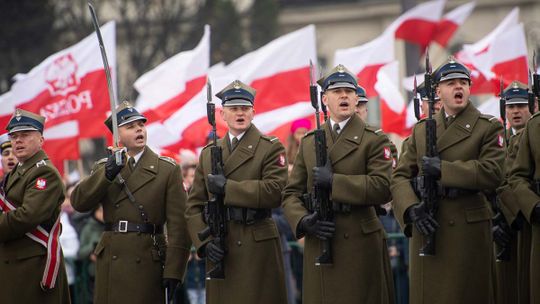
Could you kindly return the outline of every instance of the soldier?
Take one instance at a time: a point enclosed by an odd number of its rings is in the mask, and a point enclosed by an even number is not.
[[[0,271],[2,278],[0,292],[3,303],[70,303],[69,290],[63,257],[59,245],[60,225],[59,221],[60,207],[64,199],[64,187],[61,177],[42,149],[45,118],[30,112],[17,109],[8,124],[7,128],[15,156],[19,163],[4,179],[0,192]]]
[[[146,145],[147,135],[145,126],[146,118],[127,102],[123,102],[117,109],[117,119],[120,143],[127,149],[127,159],[123,154],[121,166],[116,163],[114,153],[96,163],[90,175],[82,181],[73,191],[71,199],[74,208],[82,213],[95,209],[100,203],[103,207],[105,231],[93,253],[97,256],[96,269],[96,279],[94,299],[95,303],[163,303],[165,293],[172,297],[176,287],[183,278],[189,255],[191,245],[184,218],[186,194],[183,188],[180,166],[170,158],[158,156]],[[112,131],[112,116],[104,122]],[[163,231],[165,223],[167,230],[166,238]]]
[[[428,106],[429,106],[427,93],[425,87],[425,83],[423,82],[418,86],[417,90],[418,94],[420,94],[421,103],[420,105],[422,118],[426,117],[428,112]],[[439,112],[442,106],[441,104],[440,97],[436,96],[434,106],[434,114],[440,113]]]
[[[367,102],[369,101],[366,95],[365,89],[362,86],[358,85],[357,90],[358,99],[357,100],[355,111],[360,118],[365,122],[367,122],[368,114]]]
[[[540,125],[539,115],[537,111],[527,122],[522,132],[519,132],[513,146],[515,158],[509,176],[509,183],[517,200],[520,214],[525,218],[521,231],[519,233],[518,245],[519,249],[519,264],[518,268],[519,274],[519,303],[540,303],[540,292],[538,289],[540,282],[540,257],[538,253],[540,241],[540,204],[538,203],[540,199],[540,154],[535,150],[540,144],[540,142],[535,137]],[[538,102],[535,98],[535,110]]]
[[[303,281],[303,303],[394,303],[394,298],[388,293],[393,284],[388,275],[388,252],[384,242],[385,234],[373,206],[387,203],[390,198],[389,186],[391,170],[391,154],[387,137],[379,130],[368,126],[354,113],[358,97],[356,92],[357,84],[356,77],[343,66],[339,65],[319,81],[323,91],[322,101],[328,108],[331,117],[322,127],[325,132],[329,159],[325,167],[316,167],[315,143],[313,131],[306,134],[302,141],[289,181],[283,193],[283,208],[290,225],[297,238],[305,237]],[[318,219],[318,214],[309,209],[311,204],[304,204],[302,200],[305,194],[312,191],[314,185],[330,190],[334,213],[334,221],[326,221]],[[315,266],[315,260],[321,253],[321,241],[331,241],[333,260],[333,265]]]
[[[264,304],[287,303],[286,285],[278,230],[271,216],[271,208],[279,207],[281,199],[281,192],[287,180],[287,166],[284,148],[277,138],[263,135],[252,123],[254,112],[253,108],[255,92],[252,88],[237,80],[215,95],[222,100],[223,109],[221,116],[228,126],[228,133],[216,143],[222,148],[224,174],[211,175],[211,165],[210,144],[203,148],[196,171],[192,190],[189,196],[186,214],[189,230],[199,255],[208,257],[207,269],[212,269],[216,263],[224,262],[225,280],[207,280],[207,303],[259,303]],[[225,248],[221,247],[220,243],[214,240],[201,242],[196,235],[207,227],[203,210],[209,199],[215,195],[223,195],[227,213]]]
[[[436,95],[440,97],[443,108],[435,117],[437,138],[436,148],[438,156],[426,157],[426,120],[420,120],[415,126],[409,139],[404,142],[405,147],[393,176],[392,191],[395,215],[405,234],[411,238],[410,255],[410,303],[492,303],[494,299],[492,278],[493,250],[491,231],[491,209],[481,190],[495,190],[502,180],[503,148],[502,126],[496,118],[482,114],[469,102],[470,88],[470,72],[465,66],[451,59],[435,72]],[[427,210],[419,195],[421,188],[414,189],[410,182],[418,176],[427,176],[438,179],[438,211],[433,215]],[[418,252],[425,244],[425,237],[434,234],[435,240],[435,255],[420,257]]]
[[[0,145],[1,161],[3,176],[5,177],[9,172],[13,170],[13,169],[17,163],[17,161],[14,154],[13,153],[11,142],[8,133],[6,133],[0,136]]]
[[[518,301],[519,291],[522,293],[521,298],[528,297],[528,279],[523,275],[529,272],[530,244],[530,226],[524,219],[520,211],[516,196],[508,184],[508,177],[517,153],[517,149],[522,132],[531,115],[528,105],[528,91],[527,86],[515,80],[503,93],[505,104],[505,117],[511,127],[506,130],[507,142],[507,149],[504,169],[505,179],[502,186],[497,189],[498,199],[498,206],[502,214],[495,217],[493,232],[494,241],[499,247],[498,255],[503,247],[507,260],[500,256],[496,264],[497,292],[497,303],[529,303]],[[518,252],[518,243],[526,249]]]

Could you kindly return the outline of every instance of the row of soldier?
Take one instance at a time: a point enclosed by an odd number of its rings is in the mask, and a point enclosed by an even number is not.
[[[97,162],[89,176],[80,182],[71,197],[73,207],[80,211],[89,211],[103,205],[105,231],[95,251],[97,257],[95,303],[166,303],[183,277],[192,245],[199,256],[208,258],[208,270],[222,264],[225,278],[207,281],[207,303],[287,303],[279,235],[270,210],[281,206],[297,239],[305,237],[303,280],[303,303],[394,303],[393,283],[385,235],[377,213],[378,207],[393,200],[394,213],[406,236],[411,238],[410,303],[496,303],[539,303],[540,297],[532,286],[539,286],[538,227],[540,216],[538,177],[540,157],[533,128],[539,128],[536,114],[531,120],[526,101],[527,89],[516,84],[505,90],[506,110],[511,136],[506,154],[503,127],[498,119],[480,113],[469,101],[471,83],[468,69],[451,59],[434,72],[434,84],[423,89],[423,106],[433,103],[437,154],[426,156],[426,119],[420,120],[403,144],[399,162],[393,145],[385,134],[364,123],[367,100],[354,75],[340,64],[319,81],[322,90],[321,101],[328,109],[329,117],[320,127],[325,137],[327,158],[323,165],[316,159],[316,131],[308,132],[301,141],[289,179],[284,147],[277,138],[264,135],[252,124],[256,91],[239,81],[233,82],[216,95],[222,100],[222,118],[228,125],[227,135],[202,149],[191,192],[184,192],[179,166],[171,159],[159,156],[146,146],[146,118],[127,102],[117,108],[117,122],[123,157],[120,163],[114,158],[118,148],[110,148],[110,156]],[[0,224],[0,273],[9,279],[0,284],[0,290],[6,303],[69,303],[68,292],[61,254],[55,256],[59,206],[64,199],[61,178],[42,150],[44,117],[17,109],[7,127],[10,148],[17,160],[2,151],[3,168],[11,170],[2,181]],[[201,241],[200,234],[209,225],[208,202],[220,196],[225,207],[225,239],[213,235]],[[422,199],[423,184],[418,177],[427,177],[437,180],[437,211],[433,214]],[[332,217],[326,217],[310,199],[314,188],[329,194]],[[510,260],[497,263],[493,241],[511,251]],[[221,172],[213,171],[212,147],[219,147],[223,164]],[[423,256],[417,254],[429,238],[434,239],[434,254]],[[321,251],[333,255],[329,263],[320,262]],[[492,221],[494,211],[500,212],[507,221]],[[112,130],[112,120],[110,116],[105,123]],[[430,88],[437,94],[429,98]],[[487,198],[494,198],[494,208]]]

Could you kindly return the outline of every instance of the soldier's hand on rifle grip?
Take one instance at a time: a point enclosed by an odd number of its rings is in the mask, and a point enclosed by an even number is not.
[[[335,230],[335,223],[330,221],[322,221],[318,219],[318,213],[314,211],[314,213],[304,216],[300,222],[299,227],[301,231],[305,233],[316,237],[321,240],[325,240],[330,239],[333,237]]]
[[[225,188],[227,181],[227,180],[223,174],[219,174],[215,175],[212,174],[208,174],[208,188],[209,192],[215,195],[224,195],[225,193]]]
[[[540,223],[540,204],[537,204],[533,210],[531,216],[531,223]]]
[[[167,290],[168,300],[167,298],[167,303],[171,302],[175,293],[175,291],[180,282],[180,280],[172,278],[164,278],[163,281],[163,285]]]
[[[441,179],[441,160],[438,156],[432,157],[423,156],[422,159],[422,169],[424,173],[425,174],[437,179]]]
[[[426,210],[425,203],[421,202],[412,206],[407,210],[408,216],[422,235],[427,236],[433,234],[439,226],[437,222]]]
[[[125,152],[121,152],[121,156],[122,160],[121,165],[116,164],[116,159],[115,154],[118,149],[114,149],[110,147],[108,149],[108,155],[107,160],[105,164],[105,174],[106,178],[110,181],[113,181],[121,170],[125,165],[126,161],[126,157]]]
[[[506,222],[502,219],[500,214],[498,214],[499,220],[495,220],[496,216],[493,221],[494,224],[492,228],[492,232],[493,238],[496,244],[502,247],[507,247],[509,244],[511,240],[511,234],[512,232],[510,226],[506,224]]]
[[[325,166],[321,167],[313,167],[314,185],[317,187],[321,187],[327,189],[331,189],[333,180],[333,170],[332,168],[330,159],[327,159]]]
[[[217,239],[211,240],[213,241],[208,242],[206,246],[205,247],[206,255],[211,262],[215,264],[219,263],[224,258],[225,252],[223,248],[221,248]]]

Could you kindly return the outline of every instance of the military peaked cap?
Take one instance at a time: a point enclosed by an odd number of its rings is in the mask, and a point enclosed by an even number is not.
[[[514,81],[504,90],[503,95],[505,99],[505,103],[506,105],[517,104],[528,104],[528,89],[526,85],[518,81]]]
[[[350,88],[356,91],[358,85],[356,76],[350,71],[345,67],[340,64],[335,67],[324,77],[318,80],[318,83],[321,87],[323,91],[339,88]]]
[[[0,135],[0,154],[4,149],[12,147],[11,146],[11,141],[10,141],[8,133],[7,133]]]
[[[222,106],[253,106],[256,93],[255,89],[243,83],[239,80],[235,80],[215,95],[222,100]]]
[[[435,83],[439,83],[443,81],[454,79],[466,79],[470,81],[470,72],[468,68],[462,64],[456,61],[454,57],[450,56],[447,62],[440,66],[435,72]]]
[[[147,121],[146,117],[140,113],[127,101],[123,101],[116,109],[117,121],[118,127],[120,127],[131,122],[139,120]],[[107,127],[112,131],[112,114],[104,122]]]
[[[425,84],[423,81],[417,88],[417,93],[420,94],[422,101],[428,101],[427,90],[426,92]],[[440,97],[435,95],[434,97],[435,101],[439,101],[440,99]]]
[[[38,131],[43,134],[45,119],[45,117],[36,114],[31,112],[20,109],[16,109],[14,114],[11,118],[6,128],[9,134],[20,131]]]
[[[357,91],[358,99],[358,103],[364,103],[368,102],[368,98],[367,98],[365,89],[362,86],[358,85],[356,91]]]

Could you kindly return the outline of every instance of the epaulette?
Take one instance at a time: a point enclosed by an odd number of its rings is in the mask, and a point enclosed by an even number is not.
[[[272,143],[279,142],[279,138],[275,136],[262,135],[261,138],[262,138]]]
[[[212,146],[213,144],[213,142],[211,142],[207,144],[201,149],[201,151]]]
[[[178,165],[177,164],[176,162],[173,158],[166,156],[159,156],[159,159],[167,162],[173,165],[174,166]]]
[[[366,126],[366,130],[376,134],[379,135],[384,135],[383,131],[382,130],[382,129],[371,126]]]
[[[312,130],[306,133],[303,137],[304,138],[308,137],[309,136],[313,135],[316,129],[315,129],[313,130]]]
[[[540,115],[540,111],[538,111],[534,113],[531,117],[532,119],[532,117],[536,117],[536,116]]]
[[[492,115],[486,114],[480,114],[480,118],[487,120],[491,122],[499,121],[498,120],[498,118]]]
[[[43,166],[47,166],[47,164],[45,160],[43,159],[36,163],[36,167],[38,168]]]
[[[97,161],[96,161],[95,165],[98,165],[106,162],[107,160],[107,158],[103,158],[101,159]]]

